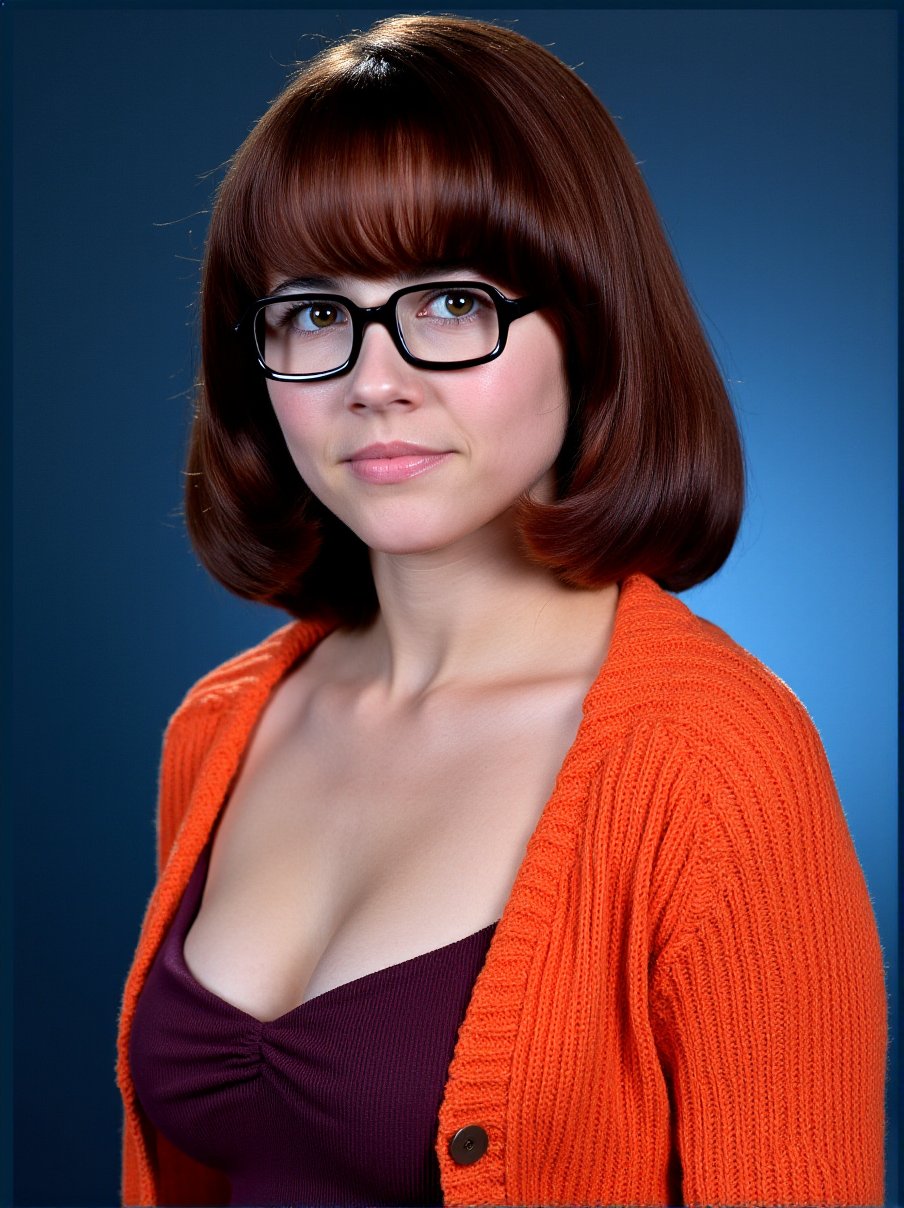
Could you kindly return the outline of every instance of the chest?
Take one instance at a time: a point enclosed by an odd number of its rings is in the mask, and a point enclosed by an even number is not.
[[[340,725],[334,708],[299,707],[297,685],[279,689],[262,713],[218,821],[202,903],[185,940],[184,957],[194,976],[211,991],[259,1019],[272,1019],[341,984],[469,936],[500,919],[524,855],[580,722],[585,681],[565,679],[422,712],[418,719],[364,720],[346,712]]]

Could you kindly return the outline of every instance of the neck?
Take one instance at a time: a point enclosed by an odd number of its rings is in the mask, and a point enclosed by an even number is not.
[[[372,552],[371,563],[379,605],[379,615],[362,640],[362,655],[370,675],[382,685],[387,702],[411,702],[442,686],[517,679],[519,675],[563,675],[598,657],[601,662],[608,647],[618,593],[617,584],[587,591],[566,587],[543,568],[529,561],[518,547],[512,528],[501,520],[442,550],[400,555]]]

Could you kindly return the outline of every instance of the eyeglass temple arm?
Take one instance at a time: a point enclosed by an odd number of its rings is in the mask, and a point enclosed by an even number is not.
[[[533,312],[543,305],[543,300],[536,297],[524,297],[519,299],[512,299],[504,298],[500,299],[511,320]]]

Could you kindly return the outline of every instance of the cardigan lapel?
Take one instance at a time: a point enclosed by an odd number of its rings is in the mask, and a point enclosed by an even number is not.
[[[631,668],[650,602],[670,599],[649,577],[633,574],[622,583],[609,651],[583,701],[581,722],[559,771],[551,795],[526,846],[525,854],[480,972],[460,1028],[440,1109],[435,1151],[439,1162],[444,1205],[512,1204],[514,1189],[508,1186],[506,1174],[512,1164],[506,1153],[513,1097],[517,1100],[520,1089],[512,1083],[516,1054],[534,1045],[536,1037],[525,1033],[523,1018],[527,1004],[534,1019],[547,952],[556,945],[557,923],[567,896],[562,885],[572,869],[588,804],[589,768],[601,759],[625,713],[625,687],[632,685]],[[488,1142],[485,1154],[470,1165],[458,1165],[449,1152],[449,1144],[458,1130],[474,1124],[484,1128]]]
[[[209,741],[194,776],[185,813],[145,911],[136,954],[124,987],[119,1023],[117,1080],[125,1102],[126,1126],[140,1155],[146,1149],[140,1138],[144,1128],[128,1066],[129,1040],[137,1002],[153,961],[171,923],[201,851],[208,840],[225,801],[256,722],[277,683],[293,663],[333,628],[333,623],[318,618],[284,625],[258,646],[226,665],[242,664],[232,676],[224,676],[220,667],[192,689],[176,716],[184,709],[199,709],[195,725],[202,727],[206,719],[210,726]],[[142,1203],[153,1204],[158,1200],[152,1168],[139,1161]],[[210,685],[203,700],[192,701],[193,695],[206,684]],[[229,694],[218,702],[217,693],[225,682]]]

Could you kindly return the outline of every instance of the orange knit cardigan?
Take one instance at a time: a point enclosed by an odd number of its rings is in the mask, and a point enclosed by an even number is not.
[[[436,1142],[444,1202],[449,1205],[882,1204],[883,1195],[884,1086],[887,1030],[883,959],[870,900],[817,730],[793,692],[752,656],[643,575],[630,576],[622,585],[608,657],[584,700],[582,722],[526,850],[459,1032],[437,1121]],[[143,982],[227,793],[256,720],[279,678],[330,629],[326,622],[294,621],[204,677],[191,689],[168,725],[163,747],[158,814],[158,881],[147,909],[121,1009],[117,1074],[124,1105],[122,1197],[128,1205],[228,1204],[228,1181],[175,1149],[147,1120],[135,1095],[128,1062],[129,1031]],[[489,1137],[485,1154],[470,1165],[457,1165],[447,1146],[457,1130],[476,1123]]]

